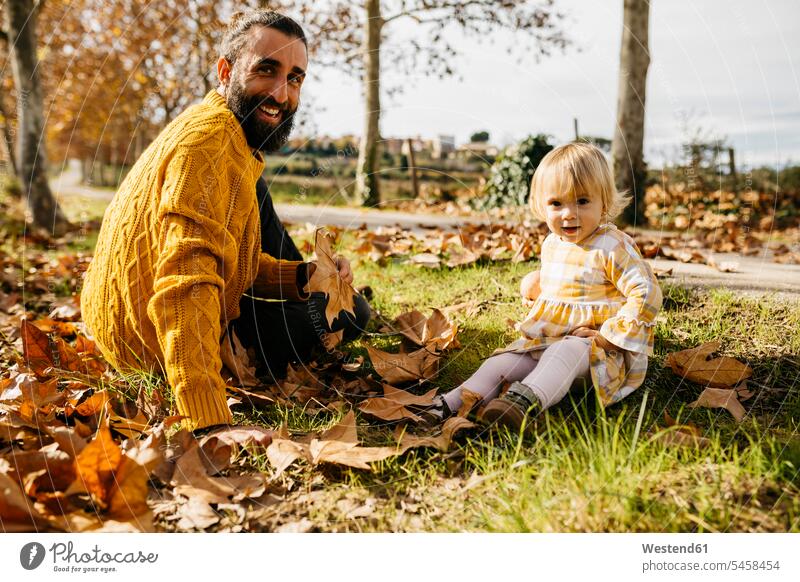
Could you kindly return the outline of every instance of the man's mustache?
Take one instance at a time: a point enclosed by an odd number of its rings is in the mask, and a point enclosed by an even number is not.
[[[270,96],[268,96],[259,101],[255,105],[255,107],[259,107],[265,105],[273,107],[280,110],[281,112],[286,113],[290,111],[288,101],[282,104],[278,103],[275,99]],[[254,99],[258,99],[256,96]]]

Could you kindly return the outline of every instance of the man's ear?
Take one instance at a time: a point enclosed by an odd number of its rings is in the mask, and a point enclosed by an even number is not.
[[[225,57],[219,57],[217,64],[217,72],[219,81],[221,85],[226,86],[228,85],[232,72],[232,67]]]

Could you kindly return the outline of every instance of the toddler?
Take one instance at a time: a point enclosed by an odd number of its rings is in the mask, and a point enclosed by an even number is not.
[[[629,201],[616,191],[610,166],[600,149],[585,143],[571,143],[555,149],[546,155],[535,172],[531,186],[530,207],[535,216],[545,221],[550,231],[541,248],[541,271],[527,275],[521,286],[523,301],[533,305],[527,317],[516,326],[523,336],[506,347],[495,351],[467,381],[439,398],[423,412],[428,423],[441,422],[460,408],[463,388],[478,393],[485,405],[480,419],[519,431],[527,414],[536,414],[560,401],[578,378],[592,383],[603,406],[617,402],[642,384],[646,372],[648,355],[652,354],[655,319],[662,303],[662,294],[652,270],[642,257],[632,239],[608,222],[619,214]],[[498,396],[504,382],[512,383],[502,398]]]

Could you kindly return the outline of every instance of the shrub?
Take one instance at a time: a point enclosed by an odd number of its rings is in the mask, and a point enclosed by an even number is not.
[[[498,158],[492,166],[486,183],[484,187],[484,195],[477,200],[478,207],[482,209],[499,207],[524,205],[527,201],[532,177],[536,168],[546,154],[553,149],[553,145],[549,144],[547,135],[540,134],[535,136],[529,136],[519,143],[506,149]]]

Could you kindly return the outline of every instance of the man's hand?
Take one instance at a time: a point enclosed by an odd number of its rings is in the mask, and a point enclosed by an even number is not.
[[[608,352],[613,351],[620,351],[622,349],[610,342],[596,330],[588,327],[581,327],[574,330],[571,335],[587,338],[594,338],[594,342],[603,349]]]
[[[336,267],[338,271],[340,277],[346,284],[352,285],[354,278],[349,260],[344,257],[340,256],[335,256],[334,259],[336,263]]]
[[[354,278],[351,266],[349,260],[341,256],[334,256],[333,258],[340,278],[347,284],[352,285]],[[317,268],[317,265],[315,261],[306,262],[306,283],[310,280]]]

